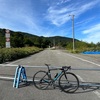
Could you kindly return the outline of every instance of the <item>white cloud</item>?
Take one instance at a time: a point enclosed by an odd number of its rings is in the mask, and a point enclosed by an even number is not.
[[[63,4],[64,3],[72,1],[70,0],[59,0],[59,2],[57,2],[57,5]]]
[[[88,18],[84,20],[74,23],[78,26],[84,25],[95,19],[95,17],[90,17],[92,18]]]
[[[91,28],[83,31],[84,34],[92,33],[97,32],[99,31],[100,33],[100,24],[98,24],[91,27]]]
[[[87,35],[87,37],[83,39],[84,41],[97,43],[98,42],[100,42],[100,24],[97,24],[83,31],[83,34]]]
[[[79,3],[75,3],[75,2],[67,6],[60,7],[57,5],[49,7],[49,10],[48,8],[46,17],[50,22],[51,20],[51,23],[57,26],[59,26],[67,22],[70,18],[67,16],[70,14],[74,14],[76,18],[83,13],[92,8],[99,2],[100,2],[99,0],[95,0],[97,1],[92,1],[88,3],[83,4]],[[65,1],[63,0],[62,0],[63,3]],[[65,0],[66,1],[68,0]]]
[[[57,8],[56,10],[56,7],[51,7],[48,9],[48,13],[46,17],[46,18],[52,22],[52,24],[59,26],[63,24],[70,19],[68,15],[69,14],[65,14],[71,10],[74,10],[70,8],[69,10],[69,7],[65,8],[60,8],[62,9]]]

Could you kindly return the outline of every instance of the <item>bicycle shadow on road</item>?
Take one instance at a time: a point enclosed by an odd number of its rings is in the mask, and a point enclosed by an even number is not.
[[[100,83],[94,82],[80,82],[79,85],[78,91],[77,89],[74,93],[70,93],[72,94],[76,94],[83,93],[92,92],[98,90],[100,90]],[[22,82],[22,83],[19,84],[19,88],[25,88],[23,87],[33,86],[34,87],[33,81],[27,81],[27,83]],[[60,91],[63,92],[60,88],[59,85],[55,85],[55,87],[51,86],[49,86],[46,90],[46,91],[49,90],[55,90],[55,89]],[[8,81],[12,82],[12,80],[6,80],[8,79],[4,80],[6,79],[2,79],[0,80]],[[44,91],[45,91],[45,90],[44,89]]]
[[[71,93],[71,94],[87,93],[87,92],[93,92],[93,91],[100,90],[100,83],[97,83],[97,82],[81,82],[79,83],[79,87],[78,90],[75,91],[74,93]],[[49,86],[46,90],[55,90],[56,89],[56,90],[59,90],[59,91],[64,92],[60,89],[59,85],[55,85],[55,87],[54,86]],[[20,85],[21,87],[20,88],[24,87],[24,86],[34,86],[33,82],[32,81],[29,81],[27,84],[24,85]],[[45,91],[45,90],[44,91]]]
[[[79,86],[78,90],[73,94],[83,93],[92,92],[98,90],[100,90],[100,83],[94,82],[81,82],[80,81]]]
[[[69,94],[79,94],[79,93],[87,93],[87,92],[93,92],[93,91],[100,90],[100,83],[97,83],[97,82],[81,82],[79,83],[79,88],[74,93],[69,93]],[[55,89],[60,91],[63,92],[60,88],[58,84],[55,85],[55,87],[54,86],[49,86],[46,90],[55,90]],[[33,85],[32,83],[31,85]],[[73,88],[73,87],[72,87]],[[66,92],[65,92],[66,93]],[[67,93],[68,93],[68,92]]]
[[[22,88],[30,86],[34,86],[33,81],[26,81],[28,82],[23,82],[19,84],[19,88]]]

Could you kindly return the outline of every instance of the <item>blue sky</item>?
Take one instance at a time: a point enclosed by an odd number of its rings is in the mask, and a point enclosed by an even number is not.
[[[68,15],[75,15],[74,19],[75,33],[75,38],[81,40],[88,42],[93,42],[95,43],[100,42],[100,0],[0,0],[0,28],[6,28],[14,31],[18,31],[27,32],[35,35],[48,37],[49,36],[59,36],[72,37],[72,17]]]

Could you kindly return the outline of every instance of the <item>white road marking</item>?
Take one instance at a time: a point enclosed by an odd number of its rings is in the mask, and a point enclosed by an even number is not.
[[[26,68],[47,68],[47,66],[34,66],[24,65],[20,65]],[[0,67],[18,67],[19,65],[6,64],[0,64]],[[54,67],[50,66],[53,68],[56,68]]]
[[[82,82],[86,82],[85,81],[81,76],[77,75],[77,76]]]
[[[0,76],[0,79],[10,80],[14,80],[14,77],[10,77]],[[27,81],[34,81],[32,79],[28,79]]]
[[[97,91],[93,91],[94,94],[97,95],[98,98],[100,98],[100,93]],[[77,76],[82,82],[86,82],[85,81],[81,76],[77,75]]]
[[[13,80],[15,78],[11,77],[8,77],[0,76],[0,79],[6,79]]]
[[[91,61],[87,60],[84,59],[76,56],[70,55],[72,54],[67,54],[67,55],[80,60],[83,61],[96,65],[96,66],[100,66],[100,64],[97,64]]]
[[[100,98],[100,93],[98,91],[94,91],[92,92],[98,96],[98,98]]]
[[[15,65],[7,64],[0,64],[0,67],[17,67],[19,65]]]

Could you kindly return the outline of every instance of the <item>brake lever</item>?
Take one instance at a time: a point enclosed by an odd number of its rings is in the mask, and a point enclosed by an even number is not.
[[[62,68],[64,69],[71,70],[71,66],[63,66]]]

